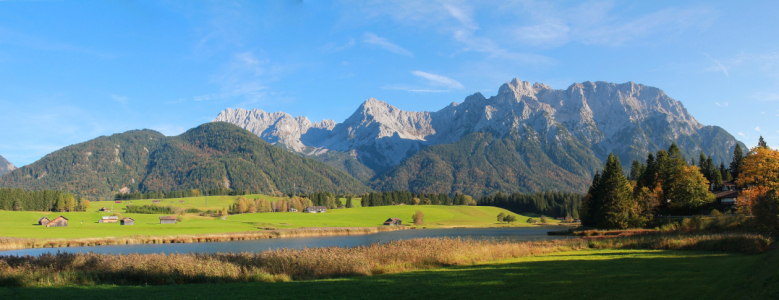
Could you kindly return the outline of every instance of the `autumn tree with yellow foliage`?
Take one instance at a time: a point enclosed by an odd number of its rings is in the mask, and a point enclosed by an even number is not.
[[[741,173],[736,183],[745,189],[738,198],[736,202],[737,207],[740,212],[753,215],[755,216],[759,224],[773,230],[779,229],[779,219],[776,212],[779,211],[779,151],[770,149],[764,143],[759,146],[752,149],[742,161]]]

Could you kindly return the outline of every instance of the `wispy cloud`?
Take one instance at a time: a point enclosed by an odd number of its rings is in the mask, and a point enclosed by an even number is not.
[[[754,129],[754,130],[760,132],[762,132],[761,128],[759,126]]]
[[[129,98],[125,96],[123,96],[112,94],[111,97],[114,101],[124,104],[125,104],[128,102]]]
[[[347,42],[341,45],[334,43],[329,43],[327,44],[322,48],[324,52],[339,52],[353,47],[356,43],[356,42],[353,38],[349,38]]]
[[[429,84],[436,86],[441,86],[452,89],[462,89],[465,87],[461,83],[455,80],[448,77],[436,74],[429,73],[421,71],[412,71],[411,73],[414,75],[427,80]]]
[[[715,63],[715,65],[705,70],[707,71],[720,72],[723,72],[729,79],[729,76],[728,69],[719,61],[713,58],[709,55],[707,53],[703,53],[705,56]]]
[[[728,102],[724,102],[723,104],[718,103],[720,102],[715,102],[716,105],[722,107],[728,107],[729,105],[729,103]]]
[[[717,17],[717,12],[705,6],[700,6],[681,8],[668,8],[640,15],[630,14],[630,9],[620,9],[613,1],[589,1],[573,7],[565,7],[548,2],[530,0],[501,3],[501,10],[516,14],[518,20],[528,20],[526,24],[516,27],[513,31],[509,30],[518,41],[527,44],[544,47],[557,47],[573,41],[588,44],[595,44],[616,46],[640,38],[655,34],[664,38],[674,35],[693,28],[704,29],[711,25]]]
[[[413,53],[391,42],[385,38],[380,37],[375,34],[370,32],[365,32],[363,41],[366,43],[376,45],[388,51],[398,54],[413,57]]]
[[[233,55],[230,61],[223,66],[221,71],[212,77],[212,82],[221,85],[221,92],[204,94],[193,97],[193,101],[205,101],[227,99],[238,97],[245,97],[244,101],[255,102],[264,97],[268,88],[265,83],[268,79],[267,73],[277,73],[285,68],[279,66],[271,65],[269,60],[259,58],[252,52],[241,52]]]

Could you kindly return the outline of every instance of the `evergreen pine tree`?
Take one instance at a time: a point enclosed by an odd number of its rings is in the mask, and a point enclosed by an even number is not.
[[[610,154],[607,160],[600,182],[602,194],[600,196],[601,203],[600,208],[596,213],[596,226],[600,228],[628,228],[630,216],[629,216],[632,199],[632,192],[629,184],[622,171],[621,165],[617,156]]]
[[[758,144],[758,147],[764,148],[768,148],[767,144],[762,136],[760,136]]]
[[[733,179],[737,179],[739,176],[742,167],[743,153],[742,149],[739,144],[736,144],[733,154],[733,157],[730,166],[730,171]]]

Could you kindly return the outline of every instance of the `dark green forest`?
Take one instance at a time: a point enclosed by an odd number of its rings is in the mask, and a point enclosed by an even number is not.
[[[518,214],[525,214],[530,213],[543,215],[553,217],[564,217],[568,215],[575,219],[579,218],[579,210],[584,199],[585,195],[581,194],[568,192],[547,191],[530,194],[515,193],[509,194],[498,193],[483,197],[476,202],[481,206],[493,206],[503,208]]]
[[[113,199],[116,194],[122,191],[132,193],[184,191],[194,189],[217,189],[221,188],[276,195],[324,190],[340,193],[360,194],[372,190],[358,180],[317,160],[291,153],[265,142],[250,132],[228,123],[215,122],[204,124],[175,137],[168,137],[151,130],[136,130],[97,139],[67,147],[52,153],[32,164],[18,169],[0,178],[0,187],[13,187],[28,190],[58,190],[71,191],[79,196],[94,200]]]
[[[473,133],[454,143],[427,147],[381,176],[371,184],[378,190],[408,190],[415,193],[443,193],[451,195],[459,193],[479,197],[497,192],[510,193],[530,193],[548,190],[557,190],[573,192],[584,192],[589,184],[588,179],[592,171],[599,169],[602,163],[588,148],[573,139],[563,139],[558,143],[547,142],[545,138],[538,138],[538,134],[530,128],[524,128],[522,135],[516,132],[502,139],[495,139],[491,133]]]

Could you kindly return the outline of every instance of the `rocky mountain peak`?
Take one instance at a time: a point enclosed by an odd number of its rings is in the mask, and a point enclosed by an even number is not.
[[[0,156],[0,176],[1,176],[16,169],[16,167],[11,163],[4,158],[5,157]]]
[[[727,161],[736,140],[720,128],[700,125],[687,111],[681,103],[669,97],[660,89],[631,82],[619,84],[601,81],[574,83],[564,90],[556,90],[543,83],[532,83],[514,78],[500,86],[497,94],[488,98],[477,92],[467,97],[459,104],[455,102],[435,112],[405,111],[373,97],[367,100],[342,124],[327,120],[309,125],[308,119],[299,116],[292,126],[286,126],[286,113],[259,113],[249,114],[242,110],[226,110],[216,119],[233,123],[250,130],[267,141],[281,144],[308,155],[319,155],[331,151],[349,153],[341,157],[350,157],[367,166],[378,176],[429,146],[455,143],[474,133],[486,133],[495,138],[527,138],[542,144],[557,152],[549,153],[551,159],[567,166],[582,176],[590,176],[589,172],[611,153],[615,153],[625,162],[635,159],[643,159],[647,152],[666,149],[673,140],[687,153],[697,154],[701,149],[712,154],[715,160]],[[576,151],[589,162],[583,165],[576,162],[579,158],[562,163],[564,155],[570,151]]]

